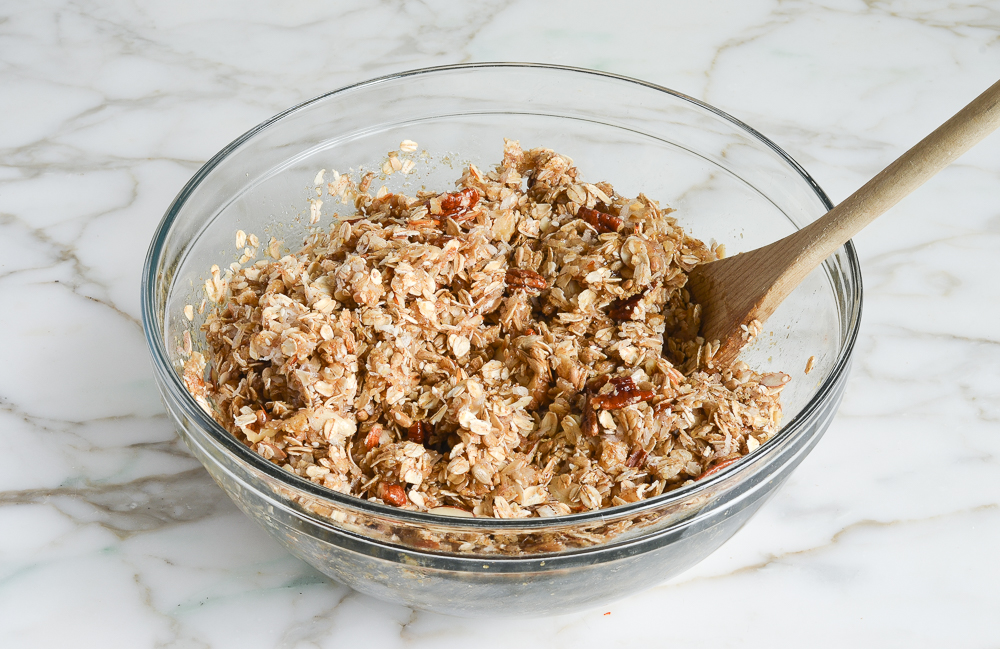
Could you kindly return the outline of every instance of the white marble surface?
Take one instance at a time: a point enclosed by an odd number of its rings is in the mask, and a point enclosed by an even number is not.
[[[601,609],[555,618],[509,622],[454,619],[387,605],[334,584],[288,554],[238,512],[176,439],[158,401],[139,324],[139,270],[152,232],[172,197],[204,161],[234,137],[281,109],[330,89],[393,71],[461,61],[528,60],[595,68],[641,78],[683,91],[734,114],[776,141],[807,168],[837,202],[1000,76],[1000,2],[901,1],[521,2],[259,2],[42,0],[0,3],[0,450],[0,647],[222,647],[683,646],[687,647],[1000,646],[1000,255],[1000,135],[994,135],[856,238],[866,281],[865,314],[854,371],[842,409],[827,436],[760,515],[708,560],[668,583]]]

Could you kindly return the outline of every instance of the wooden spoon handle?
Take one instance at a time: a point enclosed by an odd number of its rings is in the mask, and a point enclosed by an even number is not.
[[[1000,81],[998,81],[947,121],[902,155],[858,190],[815,222],[777,243],[789,243],[800,251],[793,265],[789,267],[789,274],[800,277],[785,277],[794,285],[849,239],[1000,126]]]
[[[721,344],[712,361],[723,366],[735,360],[746,339],[743,334],[756,321],[764,322],[792,290],[815,268],[860,230],[1000,126],[1000,82],[997,82],[954,116],[905,153],[857,191],[818,220],[787,237],[761,248],[698,266],[689,275],[688,286],[695,301],[703,307],[701,334],[708,341],[719,340]]]

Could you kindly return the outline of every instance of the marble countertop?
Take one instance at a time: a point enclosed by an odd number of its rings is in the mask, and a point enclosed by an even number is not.
[[[505,646],[536,647],[674,645],[689,647],[1000,646],[1000,281],[1000,136],[995,134],[855,238],[865,277],[865,309],[854,369],[841,410],[825,438],[757,517],[710,558],[677,578],[620,602],[578,614],[513,622],[456,619],[385,604],[331,582],[287,552],[240,513],[179,442],[158,400],[139,319],[139,272],[153,230],[179,187],[215,152],[250,127],[292,104],[347,84],[395,71],[463,61],[522,60],[590,67],[644,79],[707,101],[750,124],[792,154],[838,202],[1000,76],[1000,0],[975,2],[815,0],[597,3],[560,1],[266,3],[42,0],[0,7],[0,359],[0,447],[6,460],[0,475],[0,645],[7,647],[400,647]]]

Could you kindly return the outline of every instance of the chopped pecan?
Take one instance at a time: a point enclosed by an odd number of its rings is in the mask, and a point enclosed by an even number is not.
[[[458,192],[441,194],[427,202],[428,211],[432,218],[441,218],[450,217],[456,220],[466,220],[459,217],[471,218],[471,213],[479,201],[480,196],[478,191],[474,188],[467,188]]]
[[[625,465],[630,468],[635,468],[641,466],[645,461],[647,454],[642,448],[637,448],[628,458]]]
[[[442,198],[441,203],[442,209],[444,214],[450,216],[460,212],[473,209],[479,201],[480,196],[478,190],[474,188],[467,188],[458,192],[445,194]]]
[[[509,268],[506,272],[505,279],[508,286],[513,289],[534,290],[545,290],[548,286],[545,278],[536,272],[524,269]]]
[[[732,458],[721,461],[705,471],[694,480],[701,480],[718,472],[741,459],[741,457],[732,457]]]
[[[406,493],[402,486],[396,483],[390,482],[383,482],[379,484],[378,492],[381,499],[388,504],[398,507],[404,506],[408,499]]]
[[[594,378],[589,381],[586,388],[588,392],[596,394],[610,379],[609,375],[605,374]]]
[[[593,209],[581,206],[578,210],[577,217],[582,219],[595,228],[600,233],[604,233],[617,232],[624,222],[619,217]]]
[[[617,321],[627,321],[631,320],[635,309],[648,289],[644,288],[643,290],[625,299],[617,299],[610,304],[607,313],[609,317]]]
[[[433,426],[430,422],[422,421],[415,421],[408,427],[407,434],[407,440],[414,443],[421,444],[425,444],[430,441],[430,437],[433,432]]]
[[[586,386],[585,391],[586,396],[581,421],[581,429],[585,436],[589,437],[593,437],[597,435],[599,431],[598,416],[596,410],[597,408],[594,402],[594,397],[598,391],[609,381],[609,375],[601,375],[589,381]]]
[[[639,390],[632,378],[628,376],[610,378],[613,388],[612,392],[605,394],[597,394],[593,396],[592,402],[595,409],[615,410],[642,402],[651,400],[656,394],[651,390]]]

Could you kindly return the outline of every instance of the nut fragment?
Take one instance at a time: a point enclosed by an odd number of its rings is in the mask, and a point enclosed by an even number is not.
[[[696,481],[706,478],[714,474],[742,459],[738,456],[719,462],[695,478]]]
[[[405,505],[408,500],[406,493],[402,486],[396,483],[388,482],[382,482],[379,486],[379,497],[388,504],[398,507]]]
[[[594,408],[610,410],[619,409],[642,402],[651,400],[656,394],[651,390],[640,390],[630,376],[614,377],[609,380],[614,389],[610,393],[594,395],[591,400]]]
[[[429,441],[430,437],[433,432],[433,426],[430,422],[424,421],[415,421],[408,427],[407,434],[407,440],[419,444],[425,444]]]
[[[647,290],[645,287],[644,289],[633,295],[624,299],[618,299],[614,301],[609,305],[607,313],[610,318],[617,321],[628,321],[632,319],[634,312]]]
[[[625,464],[630,468],[636,468],[641,466],[645,461],[648,453],[641,448],[638,448],[630,454]]]
[[[457,192],[441,194],[429,200],[427,204],[428,210],[432,216],[444,218],[449,217],[455,220],[465,220],[458,217],[471,218],[472,212],[480,198],[479,192],[474,188],[467,188]]]
[[[606,233],[617,232],[621,227],[623,222],[619,217],[593,209],[581,206],[577,212],[577,216],[585,221],[593,227],[600,233]]]
[[[506,272],[505,277],[505,281],[508,286],[513,289],[534,290],[540,291],[546,289],[548,286],[545,278],[536,272],[525,269],[509,268]]]

